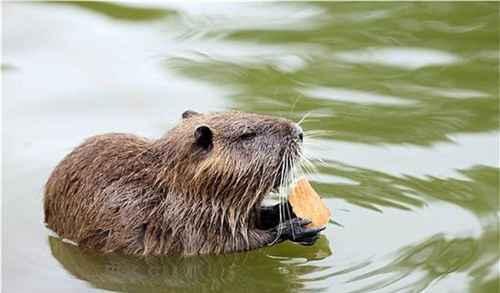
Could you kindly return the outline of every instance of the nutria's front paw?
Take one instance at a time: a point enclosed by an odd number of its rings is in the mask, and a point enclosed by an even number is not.
[[[258,213],[257,226],[261,229],[267,230],[272,228],[278,225],[280,220],[288,220],[296,217],[296,216],[289,202],[282,203],[271,206],[266,206],[258,208]]]
[[[313,228],[305,227],[312,222],[309,220],[296,217],[285,222],[280,224],[272,229],[278,239],[282,241],[287,240],[293,241],[298,243],[302,245],[312,245],[316,241],[319,236],[319,232],[325,229],[325,227],[317,228]]]

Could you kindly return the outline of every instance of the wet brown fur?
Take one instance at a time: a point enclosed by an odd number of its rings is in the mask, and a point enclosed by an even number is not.
[[[46,184],[44,202],[45,220],[48,226],[60,236],[75,242],[80,246],[96,249],[105,252],[119,251],[129,254],[158,255],[179,255],[216,254],[254,249],[270,244],[273,240],[271,232],[256,227],[256,211],[265,195],[276,187],[285,160],[293,161],[299,157],[300,146],[293,136],[293,125],[291,121],[267,116],[237,112],[190,114],[160,139],[152,140],[128,134],[108,134],[91,137],[65,157],[54,170]],[[194,134],[198,126],[206,126],[213,132],[213,144],[207,149],[199,145]]]

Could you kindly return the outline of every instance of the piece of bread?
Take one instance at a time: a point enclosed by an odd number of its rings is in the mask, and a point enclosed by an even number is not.
[[[288,198],[288,200],[294,212],[298,217],[311,220],[313,222],[307,226],[309,227],[319,228],[326,226],[330,218],[331,214],[330,210],[326,206],[310,184],[307,179],[301,178],[296,184]]]

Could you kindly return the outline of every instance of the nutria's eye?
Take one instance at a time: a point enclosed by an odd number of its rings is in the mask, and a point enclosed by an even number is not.
[[[256,138],[256,133],[254,132],[247,132],[243,134],[240,137],[241,140],[249,140],[254,138],[255,136]]]

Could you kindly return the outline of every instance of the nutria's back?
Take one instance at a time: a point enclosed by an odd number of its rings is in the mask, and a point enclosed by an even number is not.
[[[116,251],[137,254],[179,254],[183,255],[226,252],[252,249],[271,243],[277,235],[272,230],[258,226],[259,210],[263,197],[283,182],[300,156],[302,135],[300,127],[288,120],[261,115],[235,112],[200,114],[187,110],[180,123],[160,139],[150,140],[127,134],[108,134],[91,137],[65,157],[52,173],[46,185],[44,202],[45,220],[48,226],[62,237],[73,241],[84,247],[91,247],[105,252]]]

